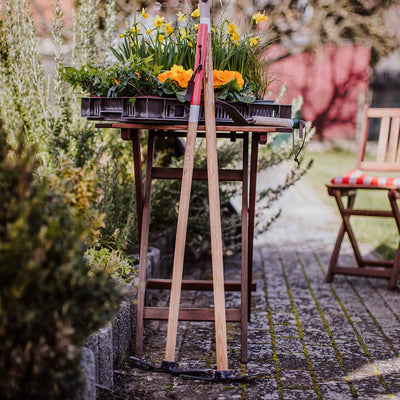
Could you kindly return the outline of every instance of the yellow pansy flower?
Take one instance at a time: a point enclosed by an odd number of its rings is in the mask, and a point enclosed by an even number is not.
[[[187,18],[186,14],[184,14],[180,12],[177,13],[177,18],[178,22],[184,22],[188,19]]]
[[[195,18],[200,17],[200,10],[198,5],[197,9],[196,9],[192,12],[191,16]]]
[[[165,17],[161,17],[157,14],[155,18],[153,19],[153,23],[155,27],[162,27],[164,25]]]
[[[170,35],[173,31],[174,30],[172,26],[171,27],[171,23],[167,23],[163,26],[163,30],[167,33],[165,34]]]
[[[252,17],[253,21],[254,19],[256,23],[257,24],[263,21],[267,21],[268,17],[263,13],[265,12],[261,13],[259,12],[255,14]]]
[[[146,19],[150,16],[146,13],[146,8],[142,8],[140,11],[140,15],[144,18]]]
[[[162,73],[157,76],[158,80],[163,83],[166,79],[170,78],[169,79],[176,82],[180,87],[185,88],[187,87],[188,83],[192,77],[193,71],[192,69],[186,70],[184,70],[182,66],[179,66],[175,65],[170,69],[172,70],[168,71]]]
[[[226,84],[227,83],[234,79],[236,79],[237,83],[238,83],[239,87],[243,87],[244,83],[244,81],[242,75],[238,71],[218,70],[213,70],[213,78],[214,88],[216,88],[220,85]]]

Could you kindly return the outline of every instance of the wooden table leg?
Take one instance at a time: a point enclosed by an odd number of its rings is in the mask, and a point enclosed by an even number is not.
[[[249,221],[248,198],[248,133],[246,132],[243,138],[243,163],[242,200],[242,229],[241,252],[241,362],[248,362],[248,344],[247,346],[248,336],[249,304],[251,296],[251,288],[249,291],[249,264],[248,266],[249,258],[249,226],[248,221]]]
[[[149,238],[150,216],[151,194],[152,168],[154,153],[154,137],[151,131],[149,130],[147,159],[145,181],[145,188],[142,219],[141,239],[139,265],[139,272],[137,294],[136,339],[135,353],[136,357],[141,358],[143,353],[143,333],[144,327],[143,322],[145,301],[146,283],[147,260],[148,244]]]
[[[259,139],[257,134],[252,133],[251,147],[250,176],[249,203],[249,207],[248,250],[248,277],[249,281],[248,296],[248,317],[250,322],[251,306],[251,288],[252,278],[253,256],[253,242],[254,238],[255,216],[256,192],[257,175],[258,153],[258,144]]]
[[[140,136],[138,131],[136,129],[136,134],[132,134],[132,149],[134,164],[135,189],[136,199],[136,213],[137,217],[138,237],[139,249],[141,242],[142,223],[143,213],[143,195],[142,172],[141,160],[140,141]]]

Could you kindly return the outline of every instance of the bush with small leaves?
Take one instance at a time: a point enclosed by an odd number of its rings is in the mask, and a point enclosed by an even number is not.
[[[84,257],[89,229],[83,222],[77,209],[69,204],[64,192],[43,178],[37,179],[35,172],[38,164],[34,156],[32,148],[26,145],[20,134],[17,147],[12,148],[7,142],[7,136],[0,125],[0,350],[0,397],[8,399],[72,399],[80,381],[80,349],[88,335],[108,322],[114,314],[123,295],[122,285],[111,278],[104,270],[89,268]]]

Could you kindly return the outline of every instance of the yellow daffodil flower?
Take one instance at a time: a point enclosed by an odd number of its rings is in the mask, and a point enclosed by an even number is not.
[[[189,33],[186,27],[182,27],[180,30],[180,38],[183,40],[188,37],[188,33]]]
[[[263,21],[267,21],[268,17],[263,13],[265,12],[261,13],[259,12],[255,14],[252,17],[253,21],[254,19],[256,23],[257,24]]]
[[[140,15],[144,18],[146,19],[150,16],[146,13],[146,8],[142,8],[140,11]]]
[[[139,33],[140,32],[140,28],[135,26],[132,26],[131,31],[131,32],[135,34],[135,33]]]
[[[164,35],[160,34],[158,35],[158,39],[160,42],[164,41],[165,37]]]
[[[147,30],[146,33],[148,35],[153,31],[151,30]]]
[[[119,36],[121,38],[123,38],[125,35],[122,33],[120,33]]]
[[[197,31],[199,27],[199,25],[197,24],[195,24],[194,27],[195,30]]]
[[[153,22],[154,26],[158,28],[162,27],[165,23],[164,20],[165,22],[165,17],[160,17],[159,15],[155,15],[157,16],[153,19]]]
[[[256,37],[250,38],[250,42],[251,46],[257,46],[258,44],[261,40],[261,38],[257,36]]]
[[[177,18],[178,22],[186,22],[187,18],[186,14],[184,14],[180,12],[177,13]]]
[[[228,34],[232,35],[236,34],[237,36],[238,32],[238,29],[236,25],[232,23],[228,24],[228,25],[226,30]]]
[[[194,10],[191,15],[192,17],[196,18],[200,17],[200,10],[198,5],[197,9]]]
[[[235,44],[239,44],[240,36],[236,33],[235,33],[231,35],[231,41],[237,43]]]
[[[171,27],[171,23],[166,23],[163,27],[163,29],[167,35],[170,35],[173,31],[174,30],[172,26]]]

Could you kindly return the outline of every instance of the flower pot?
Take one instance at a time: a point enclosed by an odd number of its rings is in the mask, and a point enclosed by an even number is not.
[[[81,116],[91,120],[126,122],[172,123],[177,123],[186,124],[188,120],[190,103],[180,103],[177,99],[152,96],[144,96],[135,98],[123,97],[110,98],[104,97],[90,97],[81,99]],[[240,103],[233,104],[246,119],[252,116],[262,116],[286,118],[291,118],[291,105],[281,105],[265,100],[259,100],[250,104]],[[219,124],[233,124],[232,120],[228,114],[220,105],[216,104],[216,122]],[[200,123],[204,122],[204,110],[201,105],[200,112]]]

